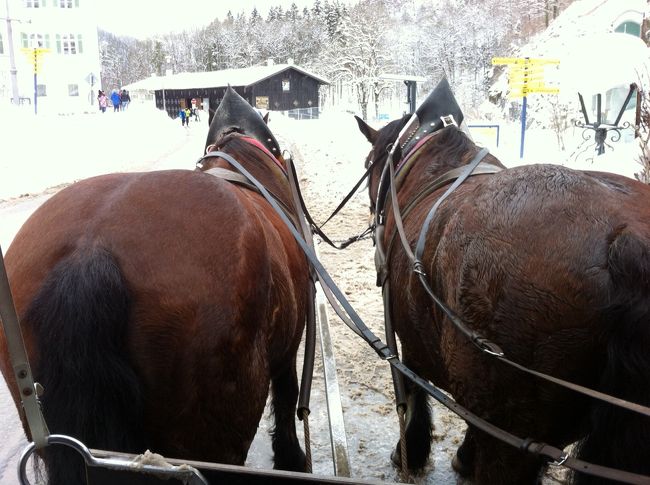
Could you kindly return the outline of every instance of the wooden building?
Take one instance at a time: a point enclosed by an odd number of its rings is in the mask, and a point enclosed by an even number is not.
[[[319,105],[319,86],[329,84],[327,80],[298,66],[290,64],[272,64],[239,69],[231,69],[218,71],[174,74],[169,76],[148,78],[150,89],[155,92],[155,104],[160,109],[165,109],[171,117],[177,117],[180,109],[191,105],[192,101],[206,113],[216,110],[228,85],[229,85],[253,106],[262,110],[283,111],[301,109],[312,112],[317,116]]]

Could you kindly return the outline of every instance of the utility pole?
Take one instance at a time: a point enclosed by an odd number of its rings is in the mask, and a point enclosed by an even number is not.
[[[6,6],[6,18],[9,56],[10,60],[10,74],[12,90],[12,100],[14,105],[18,106],[20,101],[19,96],[17,78],[17,71],[15,61],[12,26],[11,23],[13,19],[11,19],[9,11],[9,0],[5,0]]]

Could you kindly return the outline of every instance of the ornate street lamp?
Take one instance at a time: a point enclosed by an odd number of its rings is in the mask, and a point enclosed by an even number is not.
[[[595,143],[595,150],[598,156],[605,152],[605,146],[614,149],[607,141],[609,135],[609,142],[616,142],[620,140],[621,136],[621,130],[631,128],[631,123],[627,121],[620,125],[621,119],[633,95],[635,94],[637,86],[634,83],[630,85],[628,93],[620,107],[615,105],[615,96],[610,96],[608,100],[610,106],[606,106],[606,114],[603,114],[602,96],[601,92],[595,95],[596,107],[596,120],[591,123],[589,119],[582,94],[578,92],[582,113],[585,121],[576,120],[575,125],[583,130],[582,136],[584,141],[581,145],[593,138]],[[608,113],[617,113],[614,119]]]

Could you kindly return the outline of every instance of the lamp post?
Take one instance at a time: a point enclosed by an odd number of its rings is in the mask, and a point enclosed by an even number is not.
[[[620,140],[621,136],[621,130],[626,129],[631,127],[630,121],[626,121],[620,126],[621,119],[632,97],[636,90],[636,84],[630,84],[628,93],[620,107],[614,105],[614,101],[612,96],[610,108],[607,112],[617,112],[613,110],[619,109],[614,120],[608,117],[603,117],[602,104],[602,93],[596,94],[596,120],[591,123],[589,119],[582,94],[578,93],[579,98],[584,121],[576,120],[574,125],[583,129],[583,144],[592,139],[592,134],[588,131],[593,129],[593,137],[595,144],[595,150],[598,156],[605,153],[605,146],[614,148],[606,142],[610,132],[612,132],[610,139],[611,142],[616,142]]]
[[[13,42],[12,21],[15,20],[10,17],[9,8],[9,0],[5,0],[6,8],[7,37],[10,63],[10,75],[12,90],[12,100],[14,105],[18,106],[20,101],[19,99],[19,95],[17,79],[17,71],[15,61],[14,47]]]

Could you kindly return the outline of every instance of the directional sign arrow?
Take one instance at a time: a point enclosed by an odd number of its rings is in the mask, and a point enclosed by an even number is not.
[[[547,64],[558,64],[561,62],[557,59],[528,58],[506,58],[496,57],[492,59],[492,65],[523,65],[536,64],[540,65]]]

